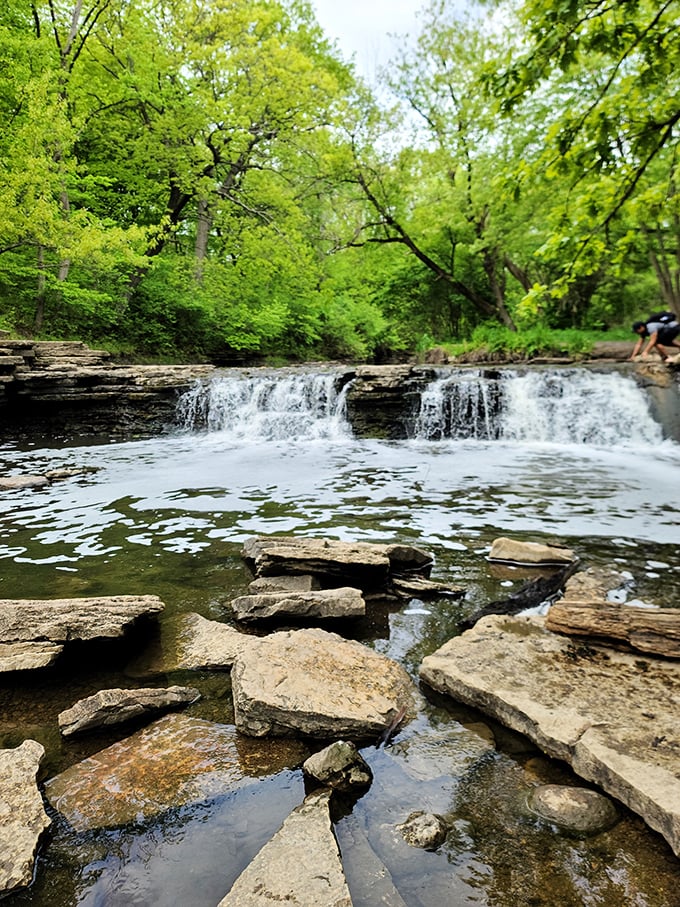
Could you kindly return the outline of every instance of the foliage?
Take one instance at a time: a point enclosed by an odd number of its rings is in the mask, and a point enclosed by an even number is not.
[[[588,355],[594,342],[602,339],[601,333],[572,330],[556,330],[543,326],[536,326],[526,330],[510,331],[505,327],[497,325],[484,325],[475,329],[469,341],[463,344],[449,346],[451,353],[456,356],[473,350],[485,350],[490,354],[499,353],[513,359],[527,359],[538,356],[549,356],[553,357],[566,356],[579,357]]]
[[[671,0],[557,0],[487,0],[488,17],[470,3],[464,16],[455,0],[431,0],[422,11],[422,33],[392,61],[377,94],[361,83],[324,36],[306,0],[7,0],[0,9],[0,327],[26,335],[76,338],[145,356],[242,361],[252,357],[397,359],[435,344],[477,344],[518,355],[577,353],[593,328],[614,330],[658,307],[680,309],[680,194],[677,175],[680,110],[680,37]]]

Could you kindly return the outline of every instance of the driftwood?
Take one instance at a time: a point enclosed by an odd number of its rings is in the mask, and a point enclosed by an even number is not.
[[[537,578],[526,583],[506,598],[492,602],[484,606],[465,619],[461,620],[459,625],[461,630],[471,629],[481,617],[491,614],[516,614],[528,608],[535,607],[553,598],[561,592],[567,580],[577,570],[578,562],[573,562],[560,569],[550,576]]]
[[[582,600],[577,603],[562,600],[552,605],[546,617],[546,629],[563,634],[624,643],[636,651],[673,658],[680,658],[680,609],[644,608],[595,600]]]

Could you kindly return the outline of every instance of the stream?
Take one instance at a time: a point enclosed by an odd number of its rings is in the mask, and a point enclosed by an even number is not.
[[[241,557],[243,540],[261,533],[418,545],[434,553],[433,579],[465,588],[465,597],[383,604],[342,631],[401,663],[415,680],[421,660],[457,633],[461,618],[518,588],[532,573],[486,561],[491,542],[499,536],[569,545],[587,566],[614,565],[629,575],[633,600],[669,607],[680,607],[679,444],[664,438],[642,390],[625,375],[568,374],[547,370],[509,379],[501,408],[487,406],[488,387],[473,376],[463,389],[441,378],[424,391],[412,438],[400,442],[355,439],[332,372],[244,378],[224,374],[186,394],[178,409],[178,426],[155,439],[124,442],[35,441],[0,445],[2,474],[40,474],[63,467],[76,474],[45,487],[4,493],[0,499],[0,598],[52,598],[129,594],[157,594],[167,606],[154,639],[136,639],[104,663],[79,662],[27,677],[6,675],[0,684],[0,747],[15,747],[28,737],[44,744],[43,781],[130,733],[125,727],[65,741],[59,734],[56,715],[80,698],[107,687],[184,684],[198,687],[203,697],[185,713],[229,726],[234,724],[228,673],[174,672],[149,678],[140,669],[147,647],[162,647],[171,618],[187,611],[233,624],[229,601],[245,592],[252,577]],[[580,784],[567,766],[545,758],[530,742],[425,689],[422,710],[386,747],[366,746],[360,751],[373,770],[374,784],[357,802],[338,803],[335,830],[355,907],[383,905],[375,879],[377,861],[384,864],[403,903],[409,906],[488,905],[495,907],[678,907],[680,863],[663,839],[625,809],[614,828],[590,838],[569,837],[528,814],[522,805],[531,786],[539,781]],[[245,866],[305,795],[299,743],[279,742],[247,785],[130,825],[77,833],[52,809],[53,826],[44,838],[33,886],[6,899],[8,907],[170,905],[215,907]],[[446,815],[452,828],[445,843],[434,853],[398,845],[393,828],[422,805]],[[489,725],[496,747],[481,754],[457,729]],[[319,743],[303,740],[305,752],[314,752]]]

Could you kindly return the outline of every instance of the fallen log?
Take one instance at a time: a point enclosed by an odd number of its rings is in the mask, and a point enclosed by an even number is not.
[[[536,607],[558,595],[563,589],[568,578],[574,573],[578,565],[576,561],[563,567],[550,576],[537,578],[524,584],[517,590],[509,594],[507,598],[491,602],[460,621],[459,626],[461,630],[471,629],[480,618],[492,614],[516,614],[529,608]]]
[[[562,600],[551,605],[546,618],[546,628],[551,631],[571,636],[587,637],[601,641],[623,643],[636,651],[672,658],[680,658],[680,609],[646,608],[597,600],[583,600],[576,602]]]

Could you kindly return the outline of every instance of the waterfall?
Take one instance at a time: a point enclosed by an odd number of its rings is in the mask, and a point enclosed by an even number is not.
[[[619,445],[656,444],[663,440],[663,430],[651,413],[647,394],[632,378],[617,371],[597,372],[582,368],[520,370],[514,369],[460,369],[451,370],[422,388],[417,418],[412,417],[410,392],[403,395],[404,411],[396,416],[410,437],[426,441],[457,440],[548,442],[614,447]],[[345,439],[353,435],[347,416],[346,395],[362,393],[361,382],[337,372],[292,372],[283,370],[259,375],[237,372],[219,376],[206,383],[198,383],[178,401],[177,421],[184,431],[222,432],[239,441]],[[380,400],[371,399],[366,418],[385,423]]]
[[[236,440],[307,440],[343,438],[350,434],[345,415],[345,388],[338,389],[338,376],[331,373],[323,374],[301,373],[297,374],[270,374],[259,376],[235,375],[221,376],[206,384],[198,383],[178,400],[177,420],[182,429],[189,431],[203,430],[226,433]]]
[[[597,373],[584,369],[566,369],[557,371],[537,370],[522,373],[512,370],[492,372],[457,372],[433,381],[423,392],[420,413],[415,426],[415,438],[427,440],[438,440],[444,438],[587,444],[610,447],[623,444],[656,444],[664,438],[661,427],[652,416],[645,394],[633,379],[617,372]]]

